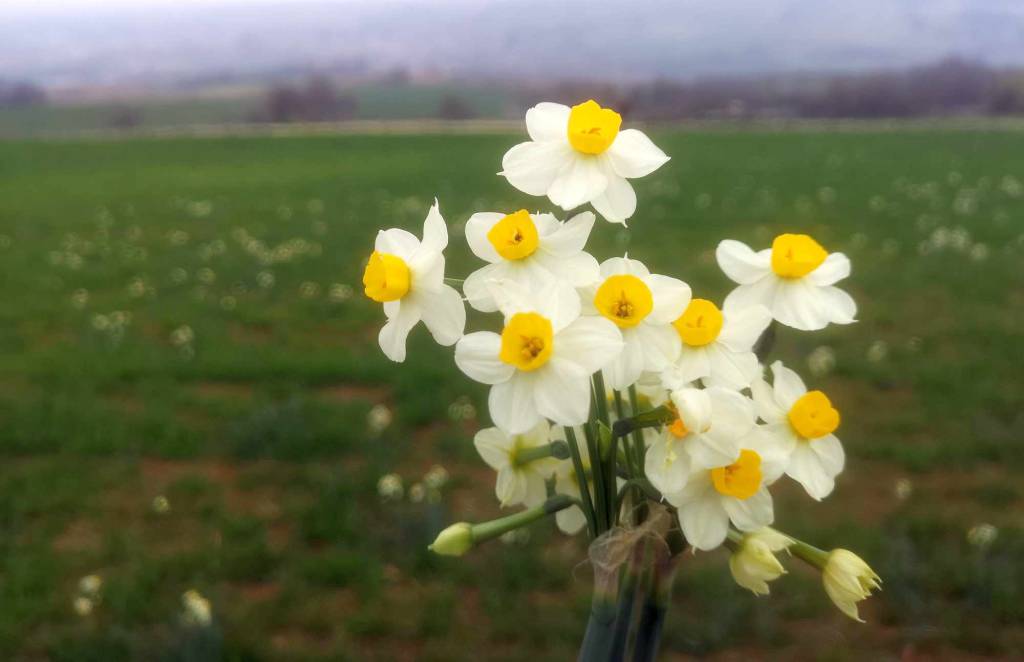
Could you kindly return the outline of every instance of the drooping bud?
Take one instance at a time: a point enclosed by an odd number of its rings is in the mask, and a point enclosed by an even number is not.
[[[459,522],[448,527],[439,533],[436,540],[427,548],[440,555],[455,556],[461,556],[473,546],[472,526],[465,522]]]

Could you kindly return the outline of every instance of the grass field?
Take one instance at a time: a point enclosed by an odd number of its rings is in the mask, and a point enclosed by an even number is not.
[[[574,656],[588,608],[590,581],[583,544],[545,525],[456,561],[432,557],[424,548],[443,523],[496,516],[492,474],[474,454],[471,434],[485,422],[483,390],[456,373],[450,353],[415,330],[407,363],[397,369],[375,347],[381,312],[361,296],[359,278],[377,227],[419,227],[435,194],[453,231],[448,273],[461,276],[474,266],[457,230],[471,212],[537,205],[492,174],[516,136],[435,135],[0,143],[0,658],[31,660],[481,660],[566,660]],[[916,654],[948,659],[1024,656],[1024,244],[1024,132],[700,133],[662,130],[653,135],[674,160],[638,185],[641,206],[628,231],[599,225],[590,247],[602,258],[628,250],[656,270],[683,277],[699,293],[718,299],[729,289],[712,256],[717,241],[727,236],[765,247],[777,231],[805,231],[854,259],[849,288],[860,304],[860,323],[815,334],[782,333],[775,351],[838,403],[849,462],[833,496],[819,505],[786,485],[777,492],[778,527],[825,547],[842,545],[862,553],[884,577],[886,590],[861,609],[869,624],[851,623],[826,602],[815,575],[796,565],[759,600],[732,584],[724,553],[698,554],[685,562],[666,634],[666,660],[701,654],[726,659],[889,659]],[[210,599],[214,627],[199,630],[183,622],[182,594],[191,588]],[[402,498],[381,499],[377,479],[393,471],[404,480]],[[99,593],[82,594],[81,577],[100,575]]]

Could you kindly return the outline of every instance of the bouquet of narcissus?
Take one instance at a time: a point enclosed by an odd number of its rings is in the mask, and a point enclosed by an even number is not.
[[[455,346],[454,362],[467,377],[490,386],[488,408],[495,427],[479,430],[474,443],[483,460],[497,471],[496,497],[516,513],[489,522],[454,524],[440,533],[431,547],[437,554],[460,555],[482,542],[550,516],[567,535],[587,531],[595,577],[592,611],[579,658],[585,660],[654,659],[675,571],[684,550],[729,549],[732,577],[755,594],[768,594],[768,583],[786,572],[777,555],[783,550],[821,570],[825,592],[845,614],[858,619],[857,606],[881,581],[861,559],[847,550],[823,551],[774,529],[771,486],[786,475],[817,501],[829,495],[844,464],[843,446],[835,435],[841,416],[825,392],[809,389],[794,371],[775,360],[767,371],[762,362],[779,324],[806,332],[855,321],[856,303],[835,284],[850,274],[850,261],[803,234],[782,234],[761,251],[727,239],[716,248],[719,266],[737,286],[721,304],[694,295],[682,279],[654,273],[633,257],[612,257],[600,263],[584,249],[595,222],[595,213],[583,210],[562,221],[555,214],[523,211],[475,212],[464,226],[469,249],[485,264],[462,281],[462,293],[446,283],[443,252],[449,237],[436,202],[425,218],[422,239],[402,229],[381,230],[363,276],[367,296],[383,304],[387,320],[379,335],[381,348],[392,360],[403,361],[408,332],[421,320],[440,345]],[[669,160],[640,130],[622,128],[619,114],[590,101],[573,107],[544,102],[526,112],[529,139],[505,153],[501,175],[522,192],[545,197],[567,213],[589,203],[608,222],[624,224],[636,211],[636,195],[628,180],[650,174]],[[501,314],[502,332],[465,332],[465,302],[480,312]]]

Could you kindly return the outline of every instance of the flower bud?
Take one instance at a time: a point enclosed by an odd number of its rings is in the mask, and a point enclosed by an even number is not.
[[[773,553],[787,548],[794,543],[792,539],[770,528],[765,528],[745,534],[739,542],[729,561],[730,569],[735,582],[757,595],[769,595],[768,582],[776,579],[787,572]]]
[[[823,572],[823,582],[825,591],[836,606],[852,619],[864,622],[859,617],[856,603],[869,597],[872,591],[880,589],[881,579],[862,559],[848,550],[836,549],[829,553]]]
[[[473,546],[472,526],[464,521],[452,525],[440,532],[433,544],[427,548],[439,555],[461,556]]]

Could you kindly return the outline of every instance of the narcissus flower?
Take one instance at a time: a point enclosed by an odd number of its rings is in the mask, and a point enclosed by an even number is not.
[[[604,376],[611,388],[621,390],[636,382],[643,372],[660,372],[679,356],[681,342],[671,323],[682,314],[690,300],[691,292],[687,284],[675,278],[653,274],[639,261],[626,258],[611,258],[600,265],[600,281],[582,291],[584,315],[604,317],[621,330],[624,345],[623,350],[616,360],[605,368]]]
[[[624,223],[636,210],[636,194],[627,179],[642,177],[656,170],[670,159],[645,134],[635,129],[620,130],[621,116],[591,100],[572,107],[547,102],[538,104],[526,112],[526,125],[531,141],[515,145],[503,157],[501,174],[516,188],[530,195],[545,196],[564,210],[570,210],[590,202],[600,214],[613,223]]]
[[[522,434],[510,435],[495,427],[480,430],[474,437],[474,444],[479,454],[489,466],[498,472],[495,491],[502,507],[520,504],[530,507],[542,503],[546,497],[545,480],[552,475],[559,463],[557,459],[550,457],[536,457],[537,451],[549,446],[551,438],[550,427],[547,422],[540,422],[532,429]]]
[[[590,377],[595,372],[616,359],[622,348],[622,337],[615,325],[601,317],[580,317],[580,302],[576,291],[567,284],[552,279],[542,287],[530,292],[510,281],[499,281],[491,284],[492,295],[506,320],[502,333],[478,332],[465,335],[456,345],[455,362],[466,375],[479,382],[492,385],[488,402],[492,421],[509,434],[522,434],[535,426],[545,417],[561,425],[577,425],[587,421],[590,403]]]
[[[718,547],[726,538],[730,522],[741,531],[753,531],[771,524],[774,518],[773,503],[767,487],[783,473],[784,459],[771,436],[759,433],[756,429],[743,440],[740,454],[728,464],[708,469],[693,469],[682,491],[664,494],[667,501],[677,508],[681,527],[686,539],[695,549],[708,550]]]
[[[475,255],[490,264],[468,275],[463,288],[470,305],[483,312],[494,312],[497,308],[488,288],[488,281],[507,280],[518,283],[528,290],[541,286],[550,277],[556,277],[576,287],[588,285],[598,279],[598,264],[594,257],[583,250],[596,218],[592,212],[580,213],[562,224],[551,214],[530,214],[524,209],[508,215],[486,212],[473,214],[467,222],[465,230],[467,242]]]
[[[825,591],[836,606],[850,618],[863,622],[858,613],[857,602],[870,597],[872,590],[880,590],[881,578],[861,558],[848,550],[837,549],[830,552],[823,571],[823,583]]]
[[[684,488],[690,475],[697,468],[708,469],[729,464],[737,457],[746,438],[755,429],[755,414],[753,404],[745,397],[734,391],[717,387],[707,389],[685,388],[673,392],[671,397],[679,418],[665,428],[658,438],[650,446],[645,456],[645,474],[654,486],[663,493],[678,492]]]
[[[667,388],[675,390],[700,378],[705,385],[717,385],[739,390],[747,387],[760,373],[760,365],[752,348],[772,320],[771,311],[760,305],[723,312],[713,302],[703,299],[692,299],[685,311],[673,324],[682,342],[679,358],[662,372],[662,380]]]
[[[840,414],[822,391],[808,391],[798,374],[777,361],[771,366],[774,377],[773,385],[769,386],[762,378],[752,383],[752,394],[759,416],[766,422],[765,430],[777,439],[777,443],[789,455],[785,473],[801,484],[812,498],[819,500],[829,495],[834,488],[835,478],[844,468],[845,456],[841,443],[833,433],[840,423]]]
[[[775,555],[776,552],[783,550],[794,544],[794,539],[768,527],[744,534],[729,560],[730,571],[736,583],[758,595],[769,595],[768,582],[773,581],[787,572]]]
[[[719,266],[730,279],[739,284],[726,298],[724,308],[728,311],[748,308],[755,305],[765,305],[779,323],[801,330],[819,330],[831,323],[848,324],[855,321],[856,304],[848,294],[833,285],[850,275],[850,261],[841,253],[829,253],[810,236],[799,234],[785,234],[775,237],[771,248],[755,252],[745,244],[734,240],[724,240],[718,246],[716,254]]]
[[[445,262],[442,252],[448,243],[447,229],[436,200],[425,219],[422,241],[406,230],[394,228],[378,232],[373,253],[370,257],[364,272],[363,281],[366,297],[383,304],[387,322],[379,333],[379,343],[386,356],[396,362],[404,361],[406,354],[406,339],[411,329],[422,320],[438,344],[448,346],[457,342],[464,332],[466,314],[461,295],[455,289],[443,283]]]

